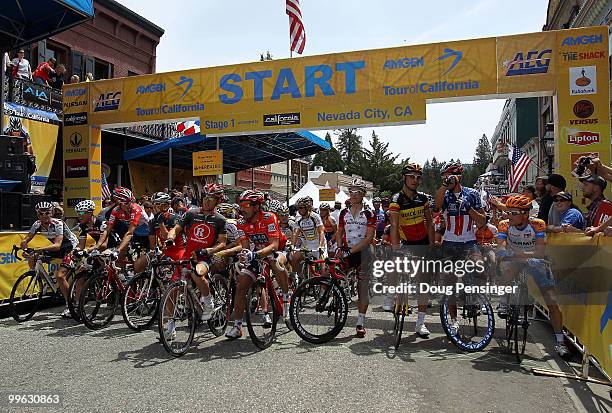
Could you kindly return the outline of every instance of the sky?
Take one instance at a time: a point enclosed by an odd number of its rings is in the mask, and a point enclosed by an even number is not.
[[[504,0],[438,1],[420,2],[403,0],[300,0],[307,41],[303,56],[368,49],[372,49],[541,31],[546,19],[548,0]],[[157,49],[157,71],[162,72],[248,62],[259,60],[259,55],[269,50],[274,59],[289,58],[288,18],[283,0],[237,0],[231,1],[203,0],[118,0],[124,5],[165,30]],[[467,163],[471,162],[478,139],[484,134],[491,138],[502,111],[504,100],[485,100],[479,101],[427,104],[427,124],[375,128],[376,134],[385,142],[389,142],[389,150],[413,161],[422,163],[433,156],[440,160],[459,159]],[[359,132],[366,146],[374,128],[362,128]],[[326,131],[315,131],[322,138]]]

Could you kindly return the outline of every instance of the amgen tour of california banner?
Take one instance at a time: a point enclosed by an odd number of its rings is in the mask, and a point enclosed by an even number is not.
[[[44,193],[45,188],[53,163],[57,142],[59,126],[54,124],[41,122],[10,115],[4,117],[4,129],[1,134],[17,136],[24,138],[24,152],[34,156],[34,161],[30,168],[34,169],[31,179],[31,193]]]

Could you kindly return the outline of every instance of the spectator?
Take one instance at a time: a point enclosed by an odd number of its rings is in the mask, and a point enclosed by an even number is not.
[[[338,223],[338,220],[342,206],[341,202],[337,201],[336,201],[334,205],[334,209],[331,213],[331,215]]]
[[[74,74],[73,74],[70,79],[70,83],[72,84],[79,83],[80,81],[80,77],[78,75]]]
[[[182,188],[182,197],[185,201],[185,205],[186,207],[190,207],[193,202],[193,198],[190,195],[189,191],[189,187],[186,185],[185,184]]]
[[[48,86],[50,78],[55,74],[54,68],[56,63],[56,59],[52,57],[45,62],[40,63],[37,68],[32,75],[33,81],[39,84]]]
[[[602,164],[599,158],[595,157],[591,157],[591,163],[585,166],[590,170],[592,175],[597,175],[603,177],[607,181],[612,182],[612,167]],[[578,162],[581,160],[577,161]]]
[[[548,181],[546,185],[546,194],[542,197],[539,211],[538,218],[543,220],[547,225],[560,226],[559,212],[553,208],[553,197],[558,193],[565,190],[566,186],[566,180],[562,175],[556,174],[552,174],[548,177]]]
[[[572,194],[562,191],[555,194],[553,199],[554,201],[553,208],[558,211],[560,225],[549,225],[549,230],[552,232],[582,232],[585,228],[585,223],[583,215],[575,206],[572,201]]]
[[[153,204],[149,201],[147,200],[143,202],[143,206],[145,213],[150,221],[152,221],[154,218]]]
[[[184,204],[184,200],[180,197],[179,198],[178,196],[173,198],[171,202],[171,206],[172,212],[182,217],[185,213],[187,209]]]
[[[535,217],[539,216],[538,215],[540,206],[536,199],[537,197],[537,192],[535,187],[533,186],[527,186],[523,188],[522,194],[532,199],[532,207],[530,211],[530,216]]]
[[[537,177],[535,182],[536,196],[536,200],[540,201],[542,197],[544,197],[546,193],[546,186],[548,182],[548,178],[546,177]]]
[[[88,72],[86,75],[85,83],[86,82],[94,81],[94,77],[92,73]]]
[[[64,83],[64,78],[66,70],[64,65],[60,63],[55,70],[55,74],[50,78],[50,86],[55,89],[62,89],[62,87]]]
[[[595,218],[597,211],[602,201],[607,201],[603,193],[607,186],[606,180],[599,176],[593,175],[579,180],[582,182],[582,190],[584,197],[591,201],[587,208],[587,212],[585,216],[587,230],[585,234],[591,236],[599,232],[602,232],[608,225],[608,221],[596,225]]]
[[[14,78],[21,79],[32,80],[32,72],[30,64],[28,60],[24,58],[25,54],[24,49],[18,49],[17,57],[12,60],[12,74]]]
[[[3,66],[2,70],[4,70],[8,77],[9,76],[11,75],[12,66],[10,58],[8,52],[5,52],[3,55]]]

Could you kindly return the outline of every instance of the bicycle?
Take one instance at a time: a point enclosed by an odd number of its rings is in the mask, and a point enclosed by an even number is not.
[[[309,264],[328,265],[328,275],[319,274],[303,281],[298,287],[292,297],[289,311],[291,324],[298,335],[304,340],[314,344],[321,344],[329,341],[336,337],[345,326],[348,315],[348,299],[345,293],[346,285],[346,275],[339,268],[341,260],[327,258],[323,260],[315,260],[309,257]],[[314,331],[309,329],[314,326]],[[324,325],[331,324],[331,326]]]
[[[52,272],[47,272],[43,264],[48,264],[53,260],[46,252],[37,252],[33,249],[29,248],[24,249],[13,245],[11,253],[17,260],[22,261],[23,258],[18,257],[18,252],[23,251],[23,257],[28,258],[32,256],[36,257],[36,263],[34,269],[29,269],[18,278],[12,288],[9,299],[9,309],[12,316],[17,322],[24,322],[30,320],[37,311],[44,296],[47,292],[51,291],[51,296],[59,298],[61,296],[61,292]],[[75,272],[71,269],[67,274],[67,279],[71,279]]]
[[[197,326],[199,325],[204,308],[199,299],[199,293],[191,276],[191,270],[183,267],[180,272],[180,279],[167,287],[162,296],[159,304],[158,329],[160,340],[168,353],[175,357],[179,357],[185,354],[191,346]],[[213,299],[213,315],[207,322],[212,333],[217,337],[223,334],[227,326],[226,305],[227,290],[228,288],[226,279],[221,274],[215,274],[209,278],[210,293]],[[195,268],[197,262],[192,259],[188,260],[168,261],[163,263],[167,266],[179,266]],[[184,332],[186,337],[182,338]]]
[[[96,249],[90,254],[83,250],[74,250],[72,253],[74,257],[83,258],[78,266],[73,266],[74,270],[74,275],[69,287],[69,291],[68,308],[73,319],[79,323],[83,321],[78,307],[78,299],[82,290],[85,281],[96,274],[98,270],[96,267],[96,255],[100,253]]]
[[[533,307],[529,294],[527,280],[530,275],[528,270],[529,266],[524,266],[513,280],[512,285],[514,293],[509,297],[507,314],[505,318],[506,324],[506,335],[507,347],[514,352],[517,362],[520,364],[524,355],[527,341],[527,332],[530,325],[528,313]],[[497,269],[499,277],[500,271],[501,263],[505,261],[517,261],[525,263],[527,258],[503,257],[498,264]],[[540,258],[539,260],[543,265],[550,266],[549,262]]]

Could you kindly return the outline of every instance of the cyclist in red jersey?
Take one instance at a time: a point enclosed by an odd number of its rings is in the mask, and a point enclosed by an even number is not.
[[[181,217],[176,226],[169,231],[166,242],[169,247],[184,230],[187,238],[185,251],[183,255],[183,259],[195,258],[198,262],[195,269],[195,275],[192,271],[192,277],[201,295],[201,301],[203,305],[202,322],[211,319],[214,308],[213,299],[206,276],[209,272],[212,256],[226,247],[226,219],[215,210],[223,198],[223,189],[220,185],[212,183],[204,185],[199,209],[191,209]]]
[[[101,248],[112,233],[116,233],[121,239],[118,247],[119,257],[122,262],[125,257],[127,248],[132,240],[136,227],[148,223],[148,218],[141,206],[135,203],[133,194],[129,189],[122,187],[116,187],[113,191],[112,197],[118,206],[113,209],[109,217],[106,228],[96,243],[91,249],[97,249]],[[142,271],[142,269],[135,268],[135,271]]]
[[[237,277],[236,298],[234,312],[234,327],[226,333],[226,338],[235,339],[242,336],[242,319],[246,306],[246,293],[260,274],[259,264],[256,258],[272,257],[275,252],[279,250],[280,237],[280,231],[276,215],[262,210],[262,206],[264,202],[264,193],[254,190],[247,190],[240,195],[240,207],[244,216],[237,224],[243,251],[240,255],[244,268]],[[289,299],[288,288],[288,279],[286,270],[280,271],[274,260],[271,260],[271,267],[283,292],[284,312],[286,316]],[[270,316],[266,312],[263,324],[271,323]]]

